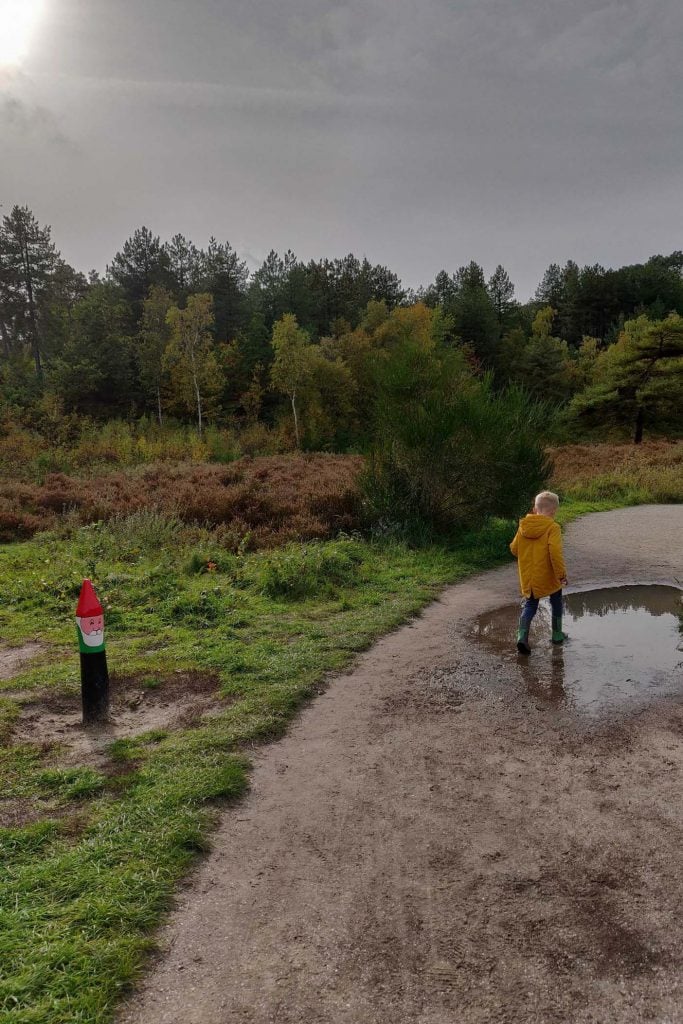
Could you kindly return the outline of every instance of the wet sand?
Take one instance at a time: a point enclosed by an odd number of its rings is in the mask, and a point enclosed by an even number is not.
[[[519,666],[471,637],[474,618],[507,603],[517,594],[514,564],[449,588],[418,620],[380,641],[306,709],[283,740],[257,752],[251,796],[226,813],[212,850],[182,893],[160,939],[163,953],[118,1018],[121,1024],[221,1024],[232,1022],[294,1024],[468,1024],[489,1022],[630,1024],[683,1022],[683,827],[683,695],[604,717],[577,714],[566,702],[549,701],[546,689],[520,683]],[[565,544],[571,584],[683,582],[683,506],[626,509],[587,517],[567,528]]]

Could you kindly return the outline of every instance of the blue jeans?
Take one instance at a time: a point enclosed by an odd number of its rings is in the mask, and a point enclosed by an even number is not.
[[[522,605],[522,612],[520,621],[520,625],[528,629],[538,609],[540,599],[534,597],[532,592],[531,597],[525,599]],[[562,590],[560,589],[549,596],[553,618],[561,618],[563,613],[563,599]]]

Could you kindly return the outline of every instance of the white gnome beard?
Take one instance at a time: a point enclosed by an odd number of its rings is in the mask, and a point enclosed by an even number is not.
[[[99,629],[87,634],[83,631],[82,624],[82,620],[77,620],[79,627],[82,639],[85,645],[89,647],[101,647],[104,641],[104,628]]]

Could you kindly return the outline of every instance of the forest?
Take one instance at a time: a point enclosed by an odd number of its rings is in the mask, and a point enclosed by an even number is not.
[[[85,427],[92,435],[104,421],[119,420],[144,432],[149,425],[193,424],[199,436],[210,426],[230,431],[234,453],[273,454],[293,448],[347,452],[366,451],[376,433],[383,378],[395,376],[409,346],[421,351],[419,375],[436,375],[447,390],[476,379],[498,396],[511,388],[544,405],[561,439],[674,434],[680,430],[683,386],[683,252],[655,256],[640,264],[614,269],[569,263],[549,266],[531,301],[519,302],[507,271],[499,265],[488,279],[476,262],[437,274],[435,281],[416,290],[406,289],[393,271],[355,256],[302,262],[291,252],[271,252],[253,274],[230,244],[211,238],[204,249],[178,234],[166,243],[143,226],[113,256],[105,274],[79,272],[63,260],[47,226],[41,226],[28,208],[15,206],[0,228],[0,431],[30,443],[73,444]]]

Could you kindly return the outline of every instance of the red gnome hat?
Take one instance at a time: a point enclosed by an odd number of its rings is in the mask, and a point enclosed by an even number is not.
[[[78,603],[76,610],[76,617],[83,618],[90,616],[99,616],[105,614],[90,580],[91,579],[85,579],[82,586]]]

